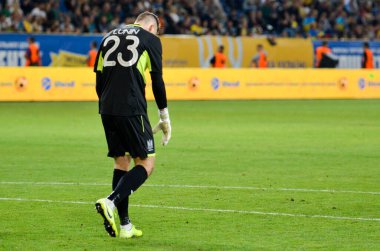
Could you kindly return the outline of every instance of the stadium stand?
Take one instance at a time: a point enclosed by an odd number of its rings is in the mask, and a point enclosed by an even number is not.
[[[364,39],[371,40],[380,38],[380,1],[368,0],[213,0],[124,0],[117,1],[91,0],[40,0],[36,1],[24,0],[1,0],[0,11],[0,32],[37,33],[103,33],[123,23],[131,23],[140,12],[147,10],[157,13],[162,23],[162,33],[169,34],[219,35],[238,36],[249,36],[270,35],[284,37],[306,37],[344,39]]]

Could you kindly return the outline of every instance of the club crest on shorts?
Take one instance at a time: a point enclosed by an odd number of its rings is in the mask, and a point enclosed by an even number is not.
[[[147,150],[149,151],[153,151],[154,150],[154,146],[153,141],[154,140],[150,139],[148,140],[147,141]]]

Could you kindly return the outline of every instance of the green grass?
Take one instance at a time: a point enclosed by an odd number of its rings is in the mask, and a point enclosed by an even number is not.
[[[107,237],[92,202],[110,193],[113,161],[106,157],[106,144],[96,103],[0,103],[0,197],[60,201],[85,202],[81,204],[50,202],[0,200],[1,219],[0,250],[380,250],[380,100],[324,101],[259,101],[169,102],[173,130],[172,139],[167,147],[159,146],[160,136],[156,136],[157,167],[146,183],[131,198],[130,214],[134,223],[145,232],[141,239],[125,240]],[[149,102],[151,123],[157,122],[156,104]],[[211,187],[162,187],[153,185],[198,185]],[[202,211],[202,209],[231,210],[235,211]],[[78,184],[52,184],[51,182],[74,183]],[[308,190],[285,190],[279,188],[304,189]],[[301,216],[331,216],[331,218]],[[32,182],[6,184],[6,182]],[[320,190],[335,190],[335,192],[324,192]],[[238,189],[229,187],[252,187]],[[375,194],[354,192],[375,192]]]

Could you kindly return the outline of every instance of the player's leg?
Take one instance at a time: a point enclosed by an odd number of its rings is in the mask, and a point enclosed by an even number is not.
[[[121,178],[125,173],[130,162],[130,158],[129,160],[128,157],[124,157],[127,150],[123,146],[120,141],[120,139],[117,126],[118,122],[118,118],[113,116],[102,115],[102,121],[104,129],[108,147],[108,157],[116,158],[115,165],[116,169],[121,171],[114,171],[114,179],[113,183],[119,183],[115,181]],[[98,212],[102,217],[104,221],[104,226],[106,230],[110,236],[114,237],[118,236],[118,230],[116,225],[115,216],[115,207],[114,203],[106,198],[102,198],[97,201],[95,205]]]
[[[131,157],[127,155],[125,156],[114,157],[114,170],[112,184],[112,190],[114,190],[122,176],[127,173],[130,165],[131,159]]]
[[[128,172],[130,165],[131,161],[131,157],[128,153],[127,155],[113,158],[115,159],[115,161],[114,170],[112,184],[112,192],[116,187],[120,180],[122,176]],[[129,204],[129,196],[128,196],[118,204],[117,208],[119,216],[120,221],[120,225],[126,225],[130,223],[128,210]]]
[[[143,235],[142,231],[138,229],[130,222],[123,222],[125,223],[121,223],[120,232],[120,237],[122,238],[126,238],[139,237]],[[130,171],[132,172],[135,168],[136,170],[141,168],[145,169],[147,176],[150,176],[154,168],[154,164],[155,158],[153,155],[152,157],[148,157],[144,159],[138,157],[134,159],[135,167]],[[128,187],[129,182],[128,181],[121,184],[120,185],[120,191],[130,191],[132,187]],[[130,177],[126,176],[122,178],[124,178],[133,180],[136,177]],[[136,187],[133,191],[137,190],[137,188]],[[129,198],[129,195],[126,197]]]
[[[148,117],[143,115],[128,119],[128,130],[124,131],[128,133],[128,148],[134,160],[135,167],[122,177],[114,191],[108,198],[114,202],[117,205],[135,191],[141,186],[152,172],[154,167],[155,156],[154,141],[153,136]],[[128,238],[135,236],[141,236],[142,232],[138,230],[130,222],[127,224],[121,224],[120,237]]]
[[[153,155],[143,159],[138,157],[134,159],[135,166],[143,166],[145,169],[147,173],[148,177],[152,174],[154,167],[155,160],[155,156]]]
[[[98,211],[104,216],[106,229],[112,236],[117,236],[117,231],[114,226],[114,219],[110,219],[113,211],[115,207],[119,207],[129,196],[141,186],[152,172],[154,165],[154,142],[153,135],[149,121],[146,115],[130,117],[114,117],[110,127],[106,121],[102,121],[106,129],[107,142],[110,150],[108,157],[123,156],[125,152],[129,152],[135,161],[135,167],[121,176],[113,192],[107,198],[99,200],[97,204]],[[129,230],[122,227],[127,232],[124,237],[128,238],[132,236],[141,236],[142,232],[135,229],[131,223],[126,224],[133,227]],[[109,232],[110,227],[107,228],[106,223],[112,227],[113,232]],[[116,159],[122,162],[121,167],[123,164],[123,158]]]
[[[152,172],[154,167],[154,162],[155,158],[153,155],[152,157],[142,158],[138,157],[134,158],[135,163],[135,167],[121,177],[115,189],[107,198],[113,202],[117,207],[121,201],[134,192],[141,186]]]
[[[124,147],[128,149],[135,163],[135,167],[121,177],[119,182],[112,194],[108,195],[108,199],[112,201],[117,206],[121,201],[139,188],[145,181],[152,172],[154,166],[155,154],[153,134],[149,121],[146,115],[141,115],[139,116],[127,117],[123,119],[122,123],[117,123],[120,127],[119,133],[122,134],[125,143]]]

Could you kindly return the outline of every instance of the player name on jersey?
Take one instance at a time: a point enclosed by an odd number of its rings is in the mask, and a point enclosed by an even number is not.
[[[132,35],[137,35],[139,33],[140,29],[135,27],[127,26],[129,27],[127,27],[123,29],[116,29],[112,31],[112,34],[117,35],[121,35],[125,34]]]

